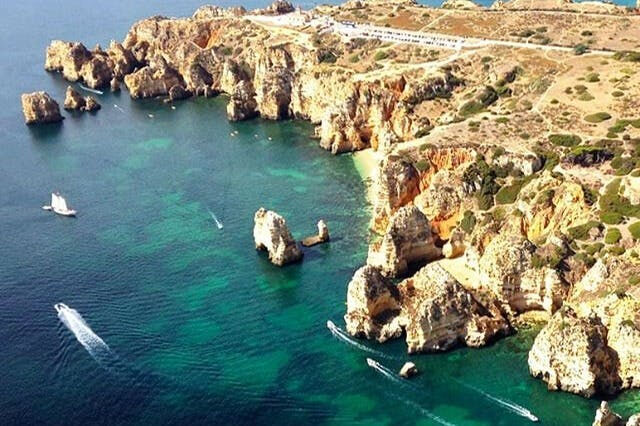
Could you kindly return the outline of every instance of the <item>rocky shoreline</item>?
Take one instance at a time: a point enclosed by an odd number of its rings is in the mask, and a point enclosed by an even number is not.
[[[500,44],[457,53],[398,44],[395,50],[375,39],[340,37],[312,25],[317,16],[298,14],[296,19],[309,20],[306,25],[281,28],[254,18],[292,12],[292,7],[281,0],[270,8],[247,15],[245,10],[203,6],[190,18],[153,17],[135,23],[122,43],[112,42],[107,50],[89,50],[79,43],[53,41],[47,50],[45,68],[93,88],[118,87],[121,80],[133,98],[160,97],[172,102],[191,96],[229,95],[227,113],[229,120],[300,118],[315,123],[319,146],[335,154],[371,148],[379,157],[371,188],[373,210],[371,228],[380,238],[371,243],[365,265],[356,271],[347,289],[346,327],[349,333],[381,342],[404,336],[409,353],[446,351],[460,345],[480,347],[516,331],[518,321],[530,312],[542,313],[548,320],[529,351],[530,374],[545,381],[549,388],[587,396],[615,394],[639,386],[640,298],[640,198],[637,179],[640,161],[640,121],[631,116],[640,85],[634,76],[618,77],[626,68],[639,66],[624,53],[585,55],[561,51],[559,61],[551,60],[544,48],[517,49]],[[281,265],[303,257],[287,228],[274,239],[270,229],[287,226],[274,212],[256,212],[255,245],[268,250],[273,263]],[[369,7],[389,11],[389,22],[399,25],[394,18],[437,13],[408,1],[374,2],[367,6],[353,2],[314,12],[321,17],[348,17]],[[625,89],[631,95],[611,95],[609,103],[595,107],[576,101],[574,91],[586,100],[587,80],[604,85],[606,71],[623,82],[608,91]],[[441,258],[458,258],[467,279],[459,279],[442,266]],[[591,73],[572,81],[566,63]],[[452,4],[451,16],[469,16]],[[506,8],[505,19],[521,15]],[[608,107],[612,114],[593,109]]]

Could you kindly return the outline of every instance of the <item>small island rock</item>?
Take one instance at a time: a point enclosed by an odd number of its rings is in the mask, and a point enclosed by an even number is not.
[[[102,107],[92,96],[82,97],[79,92],[72,87],[68,86],[64,103],[64,107],[66,110],[85,111],[89,111],[89,112],[98,110]]]
[[[330,237],[329,236],[329,232],[328,227],[324,221],[320,220],[317,225],[318,229],[318,235],[313,235],[302,240],[302,246],[308,247],[329,241]]]
[[[418,370],[416,366],[413,362],[406,362],[402,367],[399,372],[399,375],[404,378],[410,378],[418,374]]]
[[[299,261],[302,258],[303,254],[290,232],[283,217],[272,211],[261,208],[255,213],[254,220],[254,238],[256,249],[268,251],[270,260],[274,265],[282,266],[288,263]]]
[[[591,426],[623,426],[624,423],[621,417],[610,409],[609,405],[606,401],[602,401],[600,407],[597,409],[594,421]]]
[[[47,93],[43,91],[26,94],[22,94],[21,99],[23,112],[26,124],[30,124],[53,123],[62,121],[64,118],[60,113],[60,109],[58,103]]]

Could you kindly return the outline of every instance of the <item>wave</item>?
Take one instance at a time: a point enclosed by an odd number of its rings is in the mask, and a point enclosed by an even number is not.
[[[74,335],[77,340],[96,361],[103,366],[107,366],[118,359],[106,343],[91,329],[84,319],[76,310],[69,307],[63,303],[59,303],[54,306],[58,314],[60,320]]]
[[[215,222],[218,228],[219,229],[223,229],[223,224],[220,222],[216,216],[211,210],[207,209],[210,215]]]
[[[102,95],[105,93],[102,91],[90,88],[87,87],[81,84],[80,83],[80,88],[86,91],[100,95]]]
[[[435,422],[445,426],[455,426],[455,425],[445,420],[424,408],[415,402],[407,399],[402,398],[394,394],[386,393],[386,394],[391,396],[395,399],[400,401],[418,410],[425,416],[429,418]],[[367,364],[372,368],[394,382],[404,385],[413,385],[400,377],[392,371],[378,362],[370,358],[367,358]],[[413,389],[418,390],[417,386],[409,386]]]
[[[538,417],[533,414],[530,410],[515,403],[511,401],[494,396],[482,390],[470,385],[463,383],[460,384],[479,393],[483,396],[489,400],[494,402],[512,412],[520,416],[527,418],[533,422],[537,422],[539,421]]]
[[[348,334],[338,327],[331,320],[327,320],[327,328],[329,329],[333,336],[346,343],[366,352],[376,355],[383,358],[389,359],[393,359],[393,358],[379,351],[370,348],[356,341],[348,335]]]

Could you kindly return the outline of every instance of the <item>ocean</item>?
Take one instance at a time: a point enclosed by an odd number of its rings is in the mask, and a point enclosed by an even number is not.
[[[402,340],[384,344],[337,338],[325,327],[328,319],[343,329],[347,282],[366,257],[370,211],[365,196],[366,189],[350,155],[333,156],[316,145],[311,124],[299,121],[229,123],[225,117],[225,98],[193,99],[178,103],[175,110],[158,100],[132,101],[126,92],[97,96],[103,108],[95,114],[69,115],[61,126],[25,127],[20,106],[20,93],[44,89],[62,103],[68,82],[43,70],[44,52],[50,39],[80,40],[90,47],[124,37],[132,22],[151,15],[189,16],[200,3],[193,1],[155,2],[23,1],[2,4],[0,19],[0,73],[5,84],[0,94],[0,236],[0,422],[5,425],[170,424],[388,424],[523,425],[531,423],[520,407],[530,410],[546,425],[590,425],[599,401],[548,391],[543,383],[528,376],[526,357],[536,330],[527,330],[484,349],[459,349],[443,354],[407,356]],[[305,250],[304,262],[282,268],[271,265],[264,253],[255,252],[252,237],[253,213],[262,205],[284,215],[296,239],[312,234],[319,218],[329,223],[332,242]],[[61,218],[41,210],[53,190],[60,190],[79,213],[76,219]],[[366,366],[368,356],[395,372],[407,359],[416,363],[422,374],[409,383]],[[613,407],[626,415],[640,410],[640,395],[629,391],[615,401]],[[262,1],[243,4],[248,8],[267,5]],[[58,317],[54,304],[68,304]],[[211,212],[225,225],[216,227]]]

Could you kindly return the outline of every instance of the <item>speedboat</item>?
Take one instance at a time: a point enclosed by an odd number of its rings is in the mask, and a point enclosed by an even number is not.
[[[47,211],[51,211],[62,216],[72,217],[76,217],[76,210],[70,209],[68,207],[65,199],[58,193],[51,193],[51,204],[43,206],[42,209]]]
[[[57,312],[57,313],[61,313],[62,310],[67,310],[69,309],[68,306],[63,303],[58,303],[54,305],[54,307]]]

